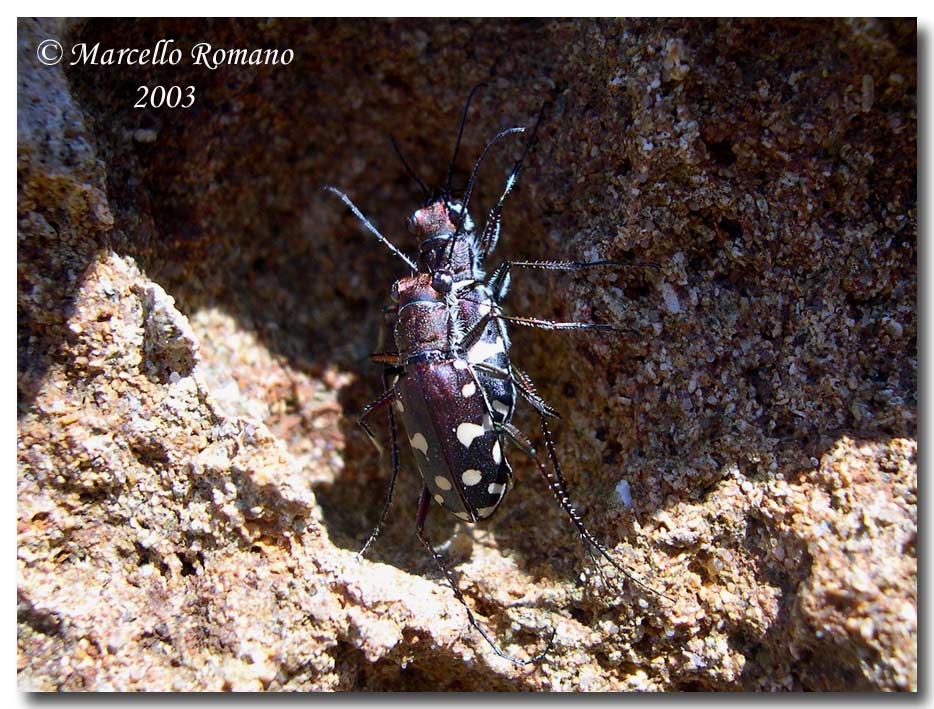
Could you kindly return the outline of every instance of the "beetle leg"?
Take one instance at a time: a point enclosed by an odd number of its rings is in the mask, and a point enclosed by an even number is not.
[[[464,334],[460,341],[459,345],[462,352],[468,352],[479,340],[482,336],[489,321],[494,317],[492,311],[482,316],[473,326],[471,330]]]
[[[531,379],[527,374],[510,363],[513,376],[513,380],[517,388],[529,402],[535,408],[542,414],[556,418],[560,418],[560,414],[556,410],[551,407],[540,397],[535,389]]]
[[[595,569],[603,584],[607,588],[611,588],[618,592],[621,590],[615,583],[611,583],[604,573],[602,566],[600,562],[589,545],[583,542],[582,546],[589,557],[592,563],[593,568]]]
[[[498,319],[526,326],[539,328],[549,330],[582,330],[605,331],[622,331],[622,328],[610,324],[598,323],[559,322],[535,318],[495,315]]]
[[[671,602],[674,600],[664,594],[652,588],[625,569],[621,564],[614,560],[605,546],[595,538],[586,526],[575,507],[571,504],[566,481],[559,465],[553,440],[545,417],[540,415],[541,425],[553,471],[549,471],[541,462],[536,459],[538,466],[554,496],[570,518],[571,522],[577,529],[584,543],[585,548],[589,545],[594,550],[619,572],[639,586]],[[593,559],[593,554],[589,552]]]
[[[378,521],[363,546],[357,554],[357,561],[361,560],[369,547],[379,535],[387,517],[391,504],[399,470],[399,456],[395,418],[393,409],[390,405],[387,409],[390,427],[391,453],[391,474],[387,496]],[[384,373],[384,386],[386,383],[386,374]]]
[[[560,418],[559,413],[538,396],[534,389],[528,376],[513,366],[512,372],[486,363],[476,363],[471,365],[474,369],[486,372],[500,378],[509,380],[532,406],[541,413],[551,417]]]
[[[465,608],[469,622],[480,634],[496,655],[519,666],[524,666],[538,663],[545,657],[552,647],[556,633],[557,627],[553,628],[547,644],[544,650],[527,660],[523,660],[512,657],[499,648],[483,627],[479,624],[458,587],[453,575],[442,556],[433,546],[424,534],[424,525],[428,511],[430,495],[427,486],[423,486],[419,502],[416,520],[416,535],[432,556],[439,567],[457,599]]]
[[[505,261],[496,271],[504,267],[509,268],[516,267],[560,271],[573,271],[594,268],[649,268],[657,270],[659,266],[655,264],[643,262],[630,263],[608,260],[600,260],[585,262],[548,260],[544,261]]]
[[[490,288],[494,299],[498,302],[504,299],[508,291],[510,280],[510,268],[513,262],[505,261],[497,267],[491,275],[487,279],[485,284]]]
[[[395,390],[391,388],[385,392],[379,399],[367,405],[358,417],[358,424],[363,428],[367,435],[378,451],[382,452],[382,447],[374,435],[370,427],[366,422],[366,418],[373,413],[387,407],[392,403],[396,396]]]
[[[541,468],[542,464],[538,457],[534,447],[530,440],[516,427],[510,423],[505,422],[496,424],[495,425],[498,431],[507,435],[512,443],[533,459]]]
[[[658,270],[658,265],[649,263],[629,263],[607,260],[600,260],[588,262],[564,261],[505,261],[499,265],[491,275],[487,278],[486,285],[491,288],[495,300],[500,301],[505,296],[509,286],[511,268],[515,267],[559,271],[574,271],[595,268],[649,268]]]
[[[669,597],[650,587],[625,569],[622,565],[613,559],[606,547],[597,540],[589,530],[578,512],[571,502],[566,481],[559,465],[546,417],[540,412],[539,416],[553,470],[549,470],[537,455],[528,439],[511,424],[499,424],[496,428],[506,434],[514,444],[530,456],[536,464],[549,487],[559,504],[568,516],[580,535],[585,548],[589,556],[596,561],[593,549],[623,575],[641,587],[670,601]],[[606,583],[605,577],[597,564],[598,571]]]

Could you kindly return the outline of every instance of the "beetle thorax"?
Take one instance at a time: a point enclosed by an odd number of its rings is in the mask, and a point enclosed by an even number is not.
[[[459,335],[456,331],[456,312],[449,307],[446,296],[433,288],[431,274],[421,273],[415,276],[402,279],[397,282],[394,290],[397,295],[398,313],[395,329],[396,346],[401,360],[405,363],[415,358],[443,357],[450,353],[452,341],[456,342]]]

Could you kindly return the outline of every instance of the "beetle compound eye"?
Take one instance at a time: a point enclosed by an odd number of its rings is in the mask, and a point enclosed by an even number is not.
[[[397,282],[392,285],[391,289],[390,296],[393,302],[398,302],[399,295],[398,290],[398,284]]]
[[[447,293],[451,291],[453,284],[453,279],[450,273],[446,271],[437,271],[433,274],[432,281],[432,286],[438,293]]]
[[[410,234],[416,235],[416,218],[417,212],[413,212],[406,220],[406,227]]]

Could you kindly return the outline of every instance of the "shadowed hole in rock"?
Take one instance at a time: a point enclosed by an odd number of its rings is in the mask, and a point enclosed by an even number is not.
[[[729,140],[722,140],[718,141],[705,142],[708,152],[716,163],[722,166],[728,167],[734,164],[737,158],[732,144]]]

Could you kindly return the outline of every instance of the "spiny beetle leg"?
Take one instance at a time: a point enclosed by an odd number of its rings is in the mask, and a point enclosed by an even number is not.
[[[610,324],[596,323],[562,322],[550,321],[536,318],[495,315],[498,319],[526,326],[549,330],[580,330],[603,331],[620,331],[623,329]]]
[[[489,322],[494,316],[492,310],[480,318],[473,326],[471,330],[463,335],[459,344],[461,351],[466,353],[478,342],[484,333],[486,327]]]
[[[532,444],[524,434],[511,424],[506,423],[498,426],[499,430],[509,437],[510,441],[533,459],[540,468],[543,467]],[[582,535],[582,545],[593,563],[605,585],[609,587],[610,585],[589,545],[586,542],[586,538]],[[540,416],[545,417],[540,412]]]
[[[589,262],[561,261],[549,260],[545,261],[506,261],[499,265],[485,282],[491,289],[496,300],[502,300],[508,288],[510,271],[513,267],[560,271],[574,271],[595,268],[650,268],[658,270],[658,265],[647,263],[629,263],[607,260],[601,260]]]
[[[594,268],[651,268],[657,270],[658,266],[654,264],[641,262],[631,263],[609,260],[599,260],[586,262],[547,260],[543,261],[507,261],[499,267],[505,266],[508,268],[515,267],[562,271],[570,271]]]
[[[536,464],[554,496],[580,534],[585,550],[592,559],[596,560],[590,549],[591,546],[618,571],[641,587],[670,601],[670,598],[650,587],[630,573],[612,558],[605,546],[600,543],[587,528],[579,514],[571,502],[566,481],[558,463],[546,417],[540,413],[539,416],[554,472],[548,469],[537,455],[528,439],[511,424],[503,424],[497,427],[507,435],[514,444],[525,452]],[[597,564],[598,572],[607,584],[606,579]]]
[[[440,569],[458,601],[463,605],[467,614],[469,623],[478,631],[496,655],[518,666],[524,666],[536,664],[542,660],[551,649],[556,635],[557,627],[552,628],[549,639],[544,649],[536,655],[526,660],[522,660],[509,655],[499,648],[483,627],[479,624],[458,587],[453,575],[442,556],[433,546],[424,534],[424,524],[427,516],[430,494],[427,486],[423,486],[419,502],[416,520],[416,534],[419,540],[427,549]]]
[[[616,584],[609,581],[603,570],[602,565],[587,542],[582,537],[582,546],[590,559],[593,567],[595,569],[605,588],[610,588],[618,592],[622,589]]]
[[[673,603],[673,599],[652,588],[628,571],[620,564],[614,560],[605,546],[596,539],[586,526],[579,514],[570,501],[567,483],[562,472],[558,461],[552,436],[545,416],[539,415],[541,425],[553,471],[549,470],[537,457],[534,458],[541,472],[553,494],[580,534],[583,541],[590,545],[614,568],[640,587]]]
[[[511,442],[534,460],[541,466],[541,462],[538,458],[534,447],[530,440],[516,427],[512,423],[505,422],[496,425],[497,430],[507,435]]]
[[[556,418],[560,418],[559,413],[547,404],[544,401],[538,394],[533,384],[531,379],[525,372],[511,364],[510,364],[514,377],[517,382],[517,387],[530,403],[543,414]],[[534,401],[540,402],[544,409],[540,408]]]

